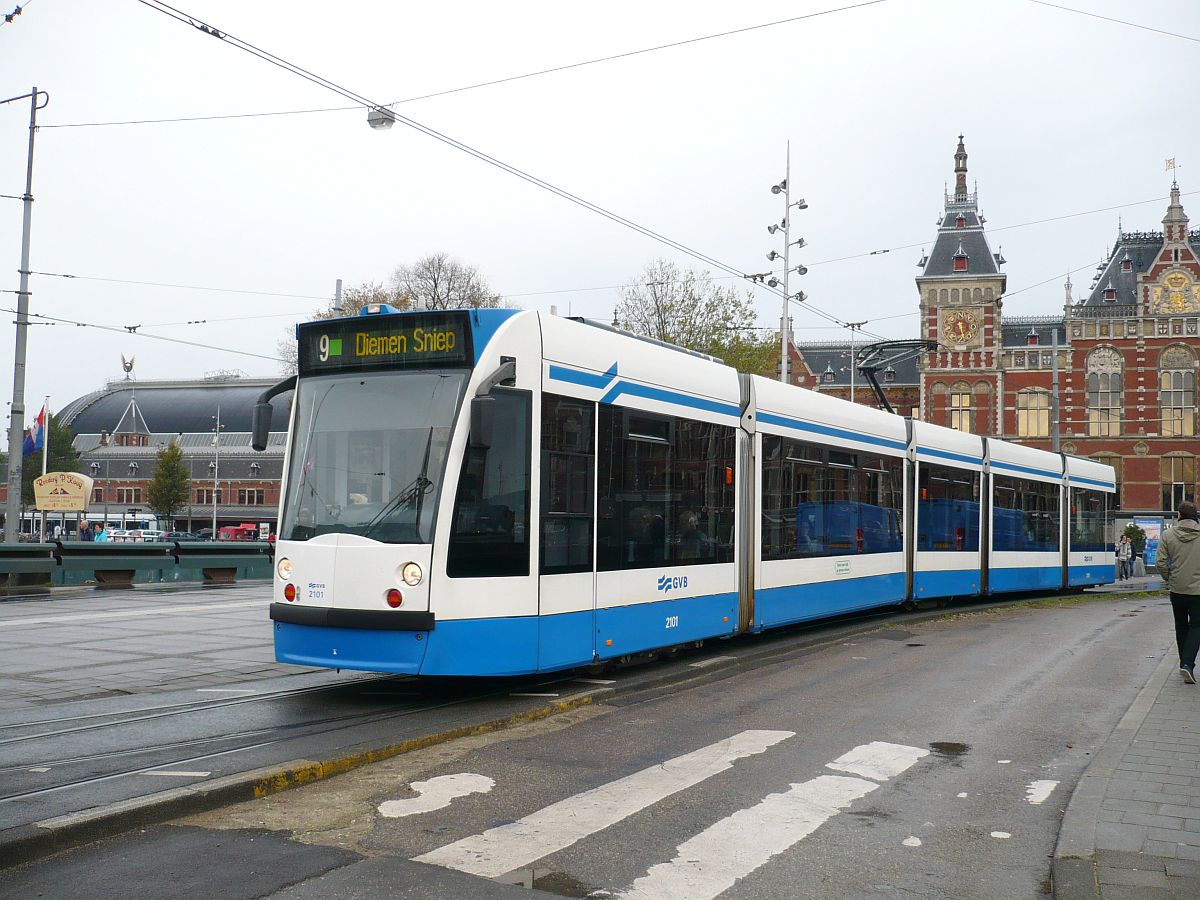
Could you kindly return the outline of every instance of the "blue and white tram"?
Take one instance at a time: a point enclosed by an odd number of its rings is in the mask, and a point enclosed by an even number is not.
[[[370,305],[359,316],[299,326],[299,375],[264,393],[255,411],[255,447],[265,446],[272,395],[294,388],[271,610],[277,660],[305,665],[427,675],[505,675],[570,668],[662,648],[911,600],[1107,582],[1115,575],[1107,541],[1114,473],[1106,466],[930,426],[732,370],[713,359],[587,323],[529,311],[489,310],[407,313]]]

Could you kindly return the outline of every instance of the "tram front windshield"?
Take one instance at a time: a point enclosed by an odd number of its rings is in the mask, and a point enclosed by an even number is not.
[[[444,472],[446,452],[467,373],[458,370],[319,377],[299,381],[287,489],[280,534],[286,540],[307,540],[321,534],[350,533],[389,543],[429,543]]]

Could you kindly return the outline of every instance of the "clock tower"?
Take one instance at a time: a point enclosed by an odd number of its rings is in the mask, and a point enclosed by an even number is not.
[[[991,252],[984,229],[985,220],[979,213],[976,192],[967,189],[967,155],[961,134],[954,157],[954,192],[947,191],[932,251],[920,260],[921,273],[916,279],[919,294],[922,337],[937,343],[937,350],[923,355],[920,363],[921,415],[924,420],[977,433],[992,434],[999,432],[997,397],[1001,396],[1000,349],[1001,337],[1000,320],[1001,298],[1006,286],[1006,276],[999,270],[1005,261],[1001,253]]]

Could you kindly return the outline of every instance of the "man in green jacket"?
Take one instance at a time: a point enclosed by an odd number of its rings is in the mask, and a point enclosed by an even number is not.
[[[1197,509],[1194,503],[1187,501],[1179,504],[1177,524],[1163,534],[1157,553],[1156,568],[1167,584],[1173,609],[1181,675],[1188,684],[1195,684],[1195,664],[1200,645],[1200,523],[1197,519]]]

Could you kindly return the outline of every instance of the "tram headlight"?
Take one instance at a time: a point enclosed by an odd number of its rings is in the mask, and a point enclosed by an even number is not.
[[[293,571],[293,566],[291,562],[288,558],[281,558],[276,567],[278,576],[282,579],[286,581],[290,579]]]
[[[421,568],[416,562],[408,562],[402,567],[401,576],[404,582],[410,586],[416,586],[420,584],[423,577],[423,573]]]

